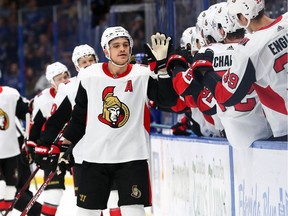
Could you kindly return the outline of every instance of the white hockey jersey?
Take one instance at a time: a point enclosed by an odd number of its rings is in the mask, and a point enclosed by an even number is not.
[[[266,139],[272,136],[272,132],[268,122],[265,116],[261,105],[258,97],[254,89],[252,87],[249,92],[240,102],[233,106],[226,107],[221,105],[222,104],[217,104],[217,115],[220,119],[222,124],[224,127],[228,141],[234,147],[238,148],[242,148],[249,147],[254,141],[262,139]],[[240,45],[236,43],[225,44],[219,43],[214,43],[206,48],[212,49],[214,53],[213,66],[215,72],[222,76],[234,63],[232,60],[234,55],[238,56],[238,53],[234,51]],[[211,101],[209,94],[211,94],[211,91],[207,96],[201,99]],[[199,51],[204,52],[202,49]]]
[[[54,104],[56,108],[60,106],[63,102],[65,98],[68,98],[71,106],[71,108],[73,108],[75,104],[75,99],[79,83],[79,78],[78,80],[77,76],[73,76],[75,77],[70,78],[68,82],[66,83],[61,83],[59,86],[58,91],[56,95],[54,100]],[[76,164],[82,164],[83,158],[83,147],[82,145],[84,138],[82,138],[73,149],[73,156]]]
[[[267,119],[272,129],[274,137],[279,137],[287,135],[287,106],[288,108],[287,101],[287,65],[288,55],[287,51],[288,43],[288,13],[283,14],[285,15],[279,17],[269,26],[258,31],[248,35],[247,38],[243,39],[232,60],[233,62],[231,69],[228,70],[223,77],[222,81],[222,85],[217,84],[215,92],[215,96],[219,102],[226,106],[232,106],[239,102],[249,91],[252,84],[260,100]]]
[[[50,115],[51,110],[53,103],[54,98],[56,94],[54,88],[46,88],[37,95],[34,98],[33,108],[32,115],[32,122],[38,112],[40,111],[42,113],[43,117],[47,119]]]
[[[17,155],[20,154],[19,144],[18,143],[16,126],[15,119],[15,115],[17,102],[20,96],[19,92],[15,89],[7,86],[0,86],[0,150],[0,159],[2,159],[12,157]]]
[[[86,128],[83,145],[84,151],[83,159],[88,162],[101,163],[118,163],[139,160],[148,159],[149,155],[148,151],[150,119],[148,105],[147,90],[149,77],[152,73],[148,68],[138,65],[129,65],[128,69],[125,73],[120,75],[115,80],[107,69],[107,63],[99,63],[90,66],[83,70],[78,76],[81,83],[76,97],[76,105],[73,110],[71,123],[75,123],[80,114],[82,119],[86,121]],[[78,124],[73,125],[64,132],[64,137],[72,141],[71,139],[78,127]],[[77,112],[75,111],[84,109],[87,105],[87,113]],[[79,91],[82,87],[82,91],[86,93],[80,96]],[[86,100],[87,96],[87,104],[82,104],[81,100]]]

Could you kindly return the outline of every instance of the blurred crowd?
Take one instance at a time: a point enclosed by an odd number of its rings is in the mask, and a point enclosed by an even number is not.
[[[23,64],[25,92],[24,93],[27,98],[31,98],[40,90],[46,87],[46,81],[40,85],[40,89],[36,84],[39,78],[44,72],[47,65],[48,64],[53,61],[53,52],[52,48],[53,32],[52,26],[53,24],[52,18],[38,9],[41,7],[46,7],[57,4],[66,4],[76,2],[75,0],[53,0],[49,1],[35,0],[26,1],[20,0],[1,0],[0,3],[0,78],[0,84],[4,84],[15,88],[20,91],[22,84],[19,79],[20,63],[19,53],[21,49],[18,49],[19,43],[19,29],[18,25],[20,21],[18,14],[19,10],[27,11],[25,19],[21,20],[23,23],[23,47],[22,51],[23,59]]]
[[[41,90],[49,86],[44,76],[44,72],[47,65],[53,61],[58,60],[66,64],[69,69],[73,68],[71,61],[71,49],[78,43],[77,38],[78,33],[77,14],[77,7],[70,7],[66,12],[62,14],[58,20],[58,50],[54,50],[53,43],[55,33],[53,30],[53,15],[51,6],[56,5],[64,6],[76,3],[81,0],[52,0],[48,1],[42,0],[31,0],[27,1],[21,0],[0,0],[0,85],[4,84],[16,88],[17,90],[26,89],[23,93],[27,98],[31,98]],[[134,54],[143,52],[142,47],[145,40],[145,15],[140,13],[135,16],[135,14],[126,14],[126,16],[117,15],[117,19],[125,28],[129,29],[134,40]],[[287,10],[287,1],[279,1],[271,0],[266,2],[266,7],[272,17],[276,17]],[[120,0],[118,1],[113,1],[113,4],[131,3],[132,2],[138,3],[145,2],[140,0],[124,2]],[[19,10],[26,12],[21,16],[21,20],[19,20]],[[21,81],[19,77],[20,71],[23,71],[24,76]],[[19,21],[24,25],[22,30],[18,28]],[[23,49],[18,49],[22,39]],[[19,37],[19,31],[22,31],[23,38]],[[22,55],[23,63],[19,56]],[[133,21],[131,23],[131,16]]]

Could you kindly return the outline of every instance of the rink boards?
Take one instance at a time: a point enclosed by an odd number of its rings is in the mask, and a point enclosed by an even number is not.
[[[287,142],[256,142],[248,149],[233,149],[225,139],[217,138],[208,138],[178,137],[170,135],[151,135],[151,171],[153,202],[153,215],[158,216],[180,215],[183,216],[201,215],[206,216],[234,216],[254,215],[268,216],[275,215],[288,215],[288,159]]]

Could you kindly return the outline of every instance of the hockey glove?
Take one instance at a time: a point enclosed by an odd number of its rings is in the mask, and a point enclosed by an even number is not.
[[[175,76],[179,71],[183,71],[187,69],[192,61],[192,57],[188,50],[184,49],[178,49],[180,50],[175,50],[175,51],[171,53],[169,57],[166,65],[167,71],[170,76]]]
[[[158,31],[156,34],[151,36],[151,46],[147,43],[148,44],[144,44],[144,48],[146,56],[147,56],[148,64],[150,68],[150,70],[155,72],[155,74],[157,74],[159,70],[164,69],[166,66],[167,58],[169,53],[173,48],[171,41],[171,37],[166,37],[165,34],[160,34]]]
[[[171,127],[173,135],[179,135],[190,136],[191,134],[191,133],[187,131],[187,125],[186,127],[185,123],[179,122],[177,123]]]
[[[60,151],[60,146],[56,144],[52,144],[49,151],[49,160],[50,158],[49,162],[50,162],[49,166],[52,171],[55,171],[57,169],[58,161],[60,156],[61,150]]]
[[[74,158],[72,153],[71,153],[69,154],[65,157],[60,155],[60,158],[58,162],[57,173],[58,175],[62,173],[62,172],[69,171],[72,176],[72,171],[71,169],[74,165],[75,163]],[[69,145],[62,145],[61,147],[64,155],[64,152],[68,149]]]
[[[191,66],[191,69],[192,77],[196,80],[201,83],[203,82],[203,78],[206,72],[214,71],[213,67],[213,63],[214,54],[213,50],[209,49],[206,49],[204,53],[200,53],[198,52],[194,57],[194,62]]]
[[[49,167],[50,160],[49,159],[49,148],[46,146],[37,145],[35,148],[35,162],[40,168],[41,169],[45,170],[46,169]]]
[[[22,154],[24,159],[25,157],[25,160],[29,163],[27,164],[32,164],[34,162],[35,152],[35,148],[37,144],[33,141],[28,140],[28,142],[27,140],[25,144],[24,142],[21,148],[21,156]]]

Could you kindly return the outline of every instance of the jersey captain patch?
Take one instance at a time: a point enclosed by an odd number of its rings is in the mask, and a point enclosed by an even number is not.
[[[126,85],[125,92],[133,92],[133,90],[132,81],[130,80],[128,80]]]
[[[109,86],[104,89],[102,93],[103,107],[103,112],[100,114],[98,116],[99,121],[113,128],[119,128],[126,124],[129,118],[130,114],[130,112],[126,104],[122,103],[117,96],[114,96],[114,90],[115,86]]]

